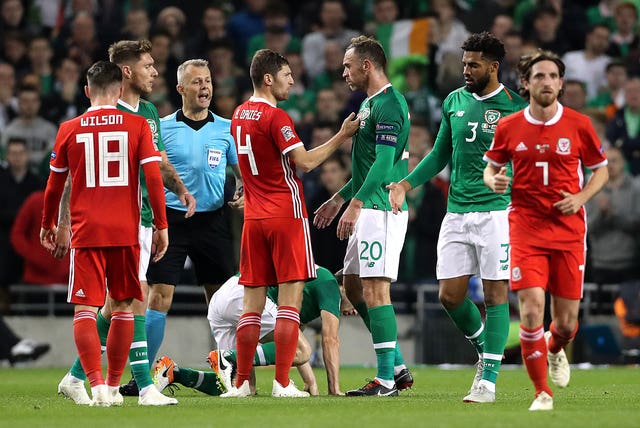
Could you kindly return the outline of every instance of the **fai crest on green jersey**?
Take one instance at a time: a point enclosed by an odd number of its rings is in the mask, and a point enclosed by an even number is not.
[[[358,115],[360,118],[360,127],[361,129],[365,127],[366,123],[366,119],[370,116],[370,108],[367,106],[359,111]]]
[[[146,119],[149,125],[151,131],[154,148],[159,151],[158,144],[158,129],[156,121],[150,118]]]
[[[484,116],[486,123],[491,124],[496,124],[499,120],[501,117],[501,113],[496,110],[490,109],[485,111]]]

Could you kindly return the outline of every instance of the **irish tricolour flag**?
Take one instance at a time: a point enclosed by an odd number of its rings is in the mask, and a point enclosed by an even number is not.
[[[401,20],[388,24],[380,24],[377,28],[376,33],[377,38],[381,43],[389,60],[391,60],[412,55],[427,55],[428,49],[429,18],[422,18],[413,20]]]

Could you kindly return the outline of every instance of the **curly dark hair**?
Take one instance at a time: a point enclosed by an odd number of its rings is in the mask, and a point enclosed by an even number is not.
[[[463,51],[472,52],[481,52],[483,57],[491,61],[501,62],[505,55],[505,49],[501,40],[491,33],[484,31],[485,32],[471,34],[464,42],[461,47]]]

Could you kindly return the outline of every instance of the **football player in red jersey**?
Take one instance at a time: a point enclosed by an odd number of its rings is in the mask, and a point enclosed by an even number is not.
[[[295,131],[292,120],[285,111],[276,107],[276,103],[287,98],[294,81],[287,59],[274,51],[263,48],[254,55],[249,69],[254,88],[253,97],[235,109],[230,129],[236,143],[239,165],[244,181],[245,200],[244,219],[240,256],[240,284],[245,286],[243,313],[237,326],[237,352],[238,372],[235,386],[222,397],[242,397],[250,394],[249,382],[253,358],[258,341],[261,322],[260,316],[265,304],[267,285],[280,285],[277,319],[274,333],[276,346],[276,370],[272,395],[279,397],[306,397],[308,393],[298,390],[288,377],[297,344],[299,324],[299,313],[305,281],[315,278],[316,274],[309,234],[309,225],[301,182],[296,173],[296,167],[307,172],[320,164],[357,131],[360,121],[352,113],[343,123],[338,133],[322,145],[308,152]]]
[[[122,404],[122,397],[118,392],[119,382],[126,363],[133,336],[132,299],[143,299],[138,278],[140,207],[141,203],[139,175],[141,166],[145,175],[152,207],[156,216],[154,223],[159,232],[154,260],[158,260],[163,256],[168,244],[168,238],[164,192],[158,163],[162,158],[153,143],[150,128],[145,118],[117,110],[115,106],[122,92],[122,72],[116,64],[100,60],[89,69],[85,91],[91,102],[91,107],[86,113],[61,125],[56,140],[50,163],[51,171],[46,189],[40,238],[43,245],[52,252],[56,249],[56,233],[55,218],[67,175],[72,175],[71,221],[73,237],[68,302],[75,304],[74,337],[82,365],[90,381],[93,397],[91,405],[106,406]],[[101,347],[96,325],[97,309],[105,303],[107,281],[114,303],[107,345],[108,368],[106,383],[101,371]]]
[[[511,181],[512,202],[509,217],[511,256],[511,289],[518,292],[521,319],[520,334],[523,360],[536,389],[536,397],[529,410],[553,410],[552,392],[547,381],[547,364],[553,382],[560,387],[566,386],[570,378],[570,368],[563,348],[574,338],[578,328],[579,305],[582,294],[586,247],[586,228],[584,204],[596,194],[608,180],[607,160],[600,142],[588,117],[561,105],[557,100],[563,84],[564,65],[557,55],[546,51],[539,51],[521,59],[519,69],[524,87],[523,96],[529,99],[530,106],[519,112],[504,118],[499,122],[492,146],[484,157],[488,163],[484,172],[484,183],[497,193],[505,193]],[[544,332],[545,291],[551,294],[551,324],[548,332]],[[505,165],[512,161],[514,174],[512,180],[507,176]],[[585,185],[582,166],[594,171]]]

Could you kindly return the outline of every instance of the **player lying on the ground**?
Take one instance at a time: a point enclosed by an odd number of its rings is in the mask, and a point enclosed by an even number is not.
[[[235,336],[236,326],[241,314],[244,289],[238,282],[238,276],[233,276],[214,295],[209,306],[208,318],[219,349],[209,354],[209,362],[217,373],[207,373],[179,367],[168,357],[160,359],[157,365],[155,378],[160,389],[172,383],[179,383],[212,395],[219,395],[222,388],[218,380],[218,376],[226,388],[231,388],[235,370],[235,351],[229,351],[235,347]],[[318,267],[318,278],[305,284],[303,295],[302,308],[300,313],[302,325],[320,317],[322,324],[322,342],[324,363],[327,371],[328,393],[332,395],[342,395],[339,385],[339,345],[338,330],[340,313],[353,314],[354,310],[346,299],[341,298],[340,288],[334,275],[325,268]],[[268,290],[265,308],[262,314],[261,344],[257,347],[254,359],[254,365],[266,366],[275,364],[275,344],[269,340],[275,326],[277,287]],[[294,363],[297,367],[305,384],[305,390],[316,396],[318,391],[316,380],[308,361],[311,354],[311,346],[300,331]],[[252,381],[252,393],[255,393],[255,385]]]

